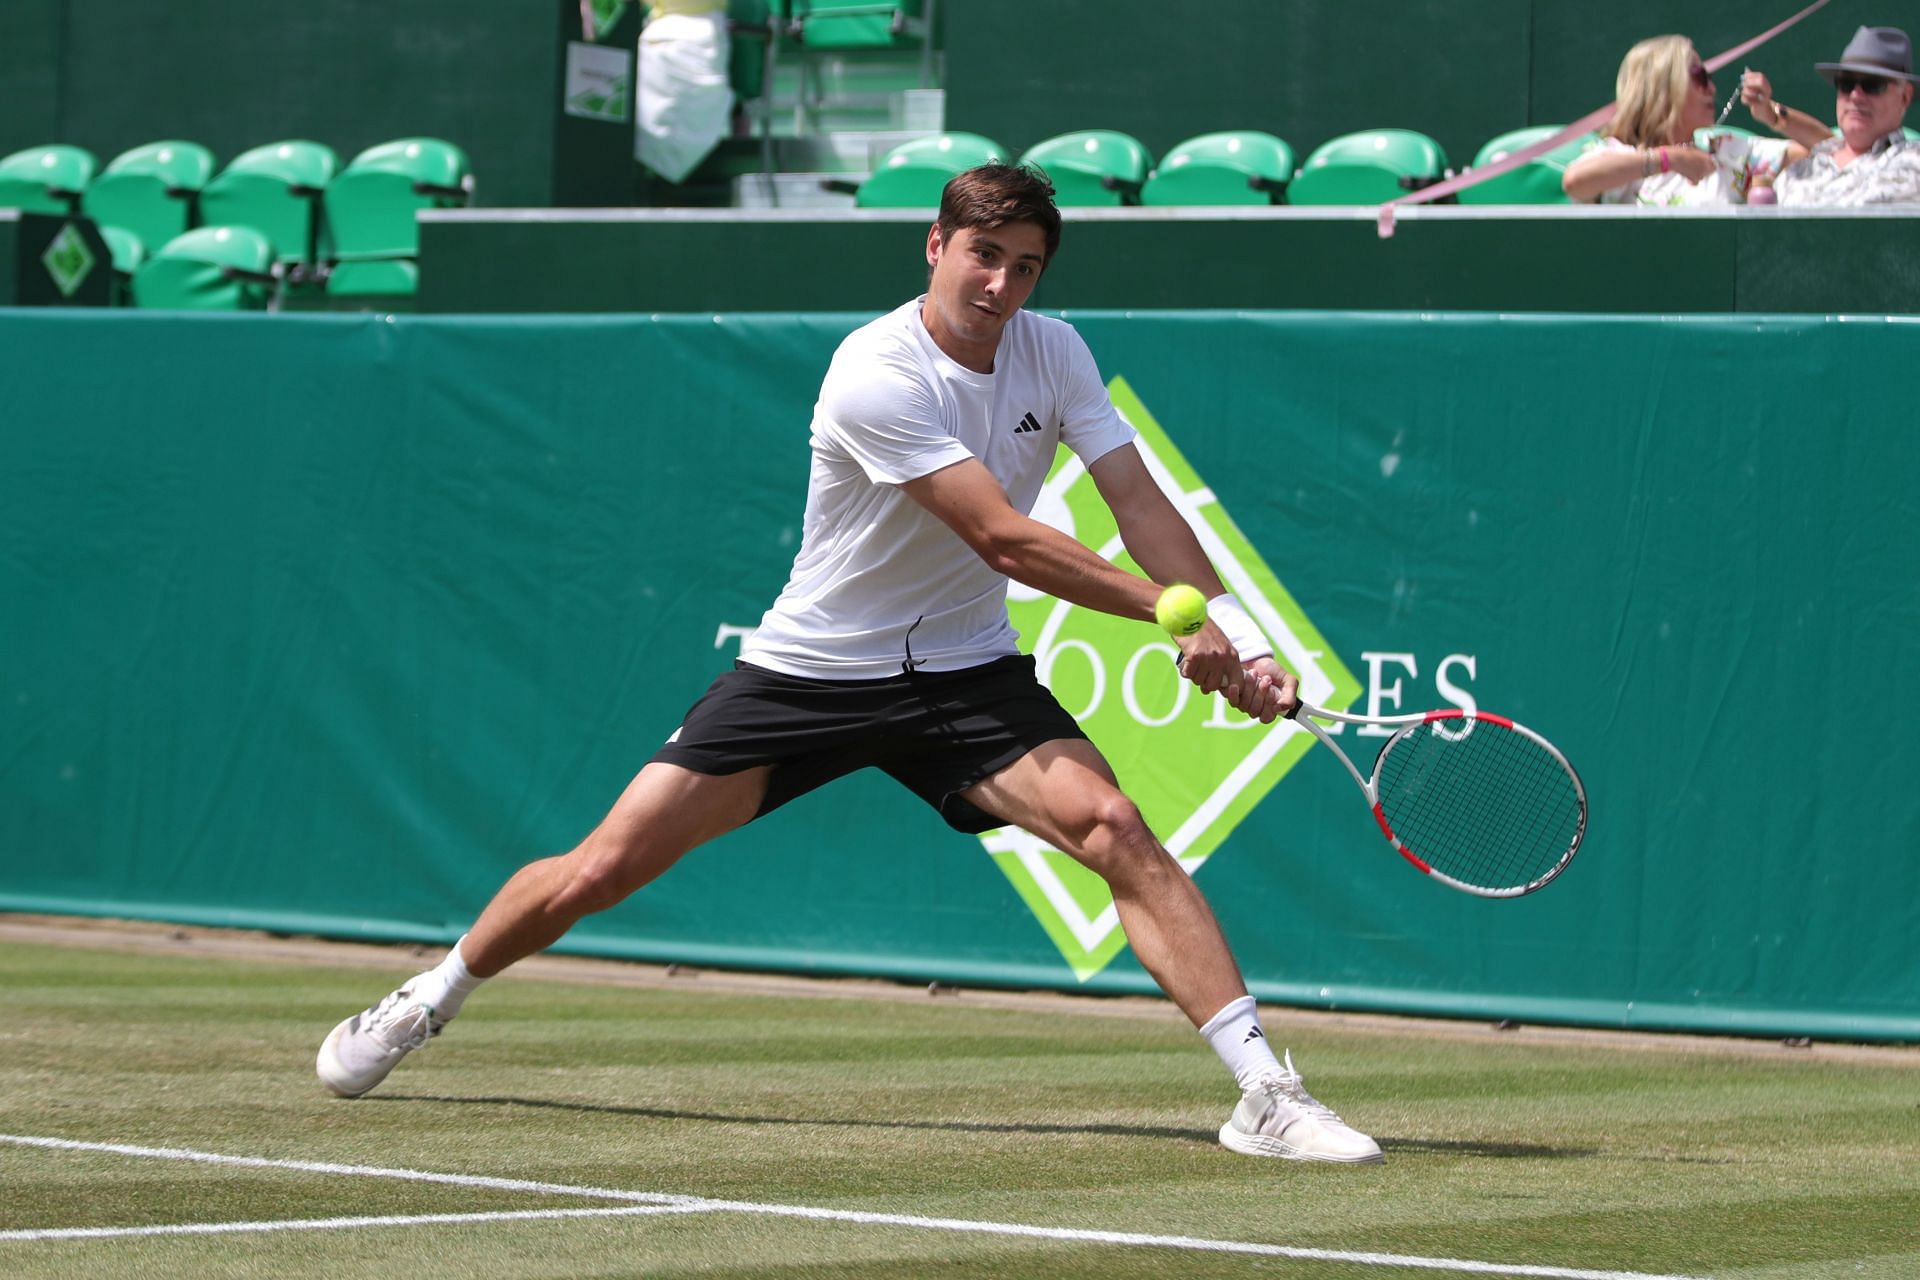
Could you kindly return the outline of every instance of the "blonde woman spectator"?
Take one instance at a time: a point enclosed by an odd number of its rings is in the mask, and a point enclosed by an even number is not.
[[[1695,145],[1695,132],[1716,123],[1716,84],[1690,40],[1677,34],[1641,40],[1624,57],[1616,80],[1616,112],[1599,139],[1564,171],[1563,188],[1574,201],[1661,206],[1743,203],[1754,171],[1776,171],[1807,153],[1791,142],[1734,140],[1717,153]]]

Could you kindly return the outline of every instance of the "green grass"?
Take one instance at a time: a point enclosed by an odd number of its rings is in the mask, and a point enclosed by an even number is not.
[[[1401,1034],[1272,1014],[1317,1092],[1386,1148],[1383,1167],[1319,1167],[1233,1156],[1213,1140],[1232,1096],[1221,1070],[1190,1029],[1172,1018],[1114,1017],[1114,1006],[998,1008],[968,998],[908,1001],[505,979],[477,996],[454,1029],[362,1101],[330,1099],[312,1079],[312,1053],[325,1029],[412,971],[358,968],[0,943],[0,1133],[468,1174],[751,1202],[1489,1261],[1724,1277],[1916,1277],[1920,1261],[1920,1053],[1851,1060],[1612,1043],[1436,1035],[1414,1022]],[[1037,1239],[728,1212],[80,1241],[0,1241],[0,1276],[863,1276],[1154,1277],[1266,1275],[1325,1280],[1448,1274],[1409,1268]],[[0,1230],[611,1207],[605,1200],[276,1169],[219,1166],[0,1144]]]

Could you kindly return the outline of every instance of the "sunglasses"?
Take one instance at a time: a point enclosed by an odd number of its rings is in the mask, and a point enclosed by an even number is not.
[[[1832,80],[1839,96],[1849,96],[1856,88],[1868,96],[1878,96],[1890,87],[1891,81],[1885,78],[1844,74],[1836,74]]]
[[[1714,88],[1714,82],[1711,73],[1701,64],[1695,64],[1688,69],[1688,76],[1693,83],[1701,88],[1710,90]]]

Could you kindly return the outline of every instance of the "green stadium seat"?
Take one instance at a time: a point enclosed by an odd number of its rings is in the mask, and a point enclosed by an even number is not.
[[[81,199],[82,210],[99,225],[122,227],[138,235],[146,244],[163,245],[195,224],[195,204],[216,165],[209,149],[191,141],[166,140],[145,144],[117,155],[89,184]]]
[[[322,195],[340,166],[335,152],[324,144],[301,140],[288,140],[255,147],[234,158],[206,187],[201,196],[202,219],[209,224],[250,226],[263,233],[275,247],[281,263],[315,265],[324,255],[320,210]]]
[[[466,153],[454,144],[433,138],[407,138],[380,144],[358,154],[325,189],[323,203],[332,246],[330,257],[343,261],[416,256],[418,249],[417,210],[461,207],[470,202],[474,184]]]
[[[1026,151],[1019,162],[1039,166],[1054,185],[1059,206],[1113,206],[1137,203],[1153,161],[1143,143],[1128,135],[1107,129],[1070,132],[1042,141]]]
[[[1560,183],[1566,167],[1579,156],[1595,135],[1587,132],[1504,174],[1461,190],[1457,197],[1461,204],[1503,204],[1534,205],[1570,203]],[[1513,153],[1559,132],[1565,126],[1543,125],[1514,130],[1491,139],[1481,147],[1473,162],[1474,169],[1498,162]]]
[[[1008,159],[1008,150],[979,134],[952,132],[906,142],[890,151],[856,192],[856,206],[864,208],[937,208],[946,183],[958,173],[978,165]]]
[[[62,144],[51,144],[27,148],[0,159],[0,208],[16,208],[26,212],[58,215],[79,213],[82,194],[92,180],[97,169],[97,159],[84,149]]]
[[[826,81],[828,72],[855,63],[874,65],[898,65],[903,52],[910,56],[917,50],[919,88],[934,87],[934,0],[772,0],[777,11],[773,22],[782,36],[775,44],[795,60],[800,75],[795,128],[803,133],[821,129],[828,96]]]
[[[325,290],[328,297],[339,299],[362,298],[376,300],[411,297],[418,291],[418,264],[410,258],[340,262],[327,275]]]
[[[147,257],[146,245],[137,234],[123,227],[107,225],[99,228],[100,233],[109,250],[113,269],[129,277]]]
[[[1912,127],[1903,127],[1902,131],[1905,137],[1910,140],[1920,141],[1920,131]],[[1832,136],[1836,137],[1841,136],[1841,131],[1837,125],[1832,130]]]
[[[119,226],[102,225],[98,228],[109,252],[114,279],[112,305],[127,305],[131,300],[131,277],[146,258],[146,246],[135,233]]]
[[[215,226],[191,230],[171,240],[137,268],[131,281],[135,304],[141,308],[177,310],[271,310],[276,301],[278,278],[275,250],[263,235],[249,227]]]
[[[1250,130],[1208,133],[1179,143],[1162,158],[1141,190],[1141,204],[1165,206],[1277,204],[1296,167],[1292,146],[1272,134]]]
[[[788,28],[800,45],[808,49],[835,50],[894,48],[918,45],[927,38],[920,0],[901,0],[897,4],[868,0],[788,0]]]
[[[1439,143],[1422,133],[1400,129],[1376,129],[1355,132],[1330,140],[1314,150],[1288,190],[1288,202],[1295,205],[1332,205],[1381,204],[1442,180],[1448,163]]]

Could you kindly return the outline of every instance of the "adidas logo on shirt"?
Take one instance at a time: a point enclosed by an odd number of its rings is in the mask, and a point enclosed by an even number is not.
[[[1024,416],[1020,422],[1014,429],[1015,434],[1038,432],[1042,430],[1041,425],[1030,410]]]

